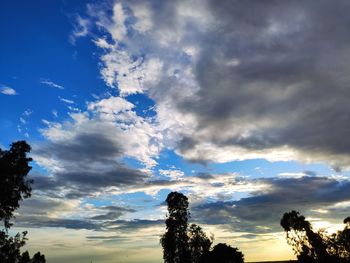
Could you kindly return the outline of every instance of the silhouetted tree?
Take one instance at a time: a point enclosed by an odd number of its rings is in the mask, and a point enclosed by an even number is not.
[[[163,248],[163,258],[165,263],[187,263],[191,262],[190,257],[190,251],[188,245],[188,241],[189,239],[187,234],[188,220],[190,216],[188,209],[188,205],[189,205],[187,197],[181,193],[175,192],[171,192],[167,197],[166,202],[168,206],[168,215],[166,221],[166,231],[161,238],[160,242]]]
[[[24,251],[26,252],[23,252],[20,261],[19,259],[19,263],[26,263],[30,262],[31,259],[30,258],[29,252],[28,251]]]
[[[21,247],[25,246],[27,232],[17,233],[14,237],[8,236],[8,230],[11,226],[10,219],[14,217],[13,213],[20,206],[19,203],[24,198],[30,197],[32,188],[31,189],[32,180],[27,179],[27,176],[32,167],[28,163],[33,160],[27,157],[27,153],[30,153],[31,147],[24,141],[20,141],[13,143],[8,151],[0,149],[0,221],[3,221],[4,229],[0,231],[0,263],[46,263],[45,256],[40,254],[40,252],[36,253],[31,260],[29,254],[27,251],[22,254],[20,252]]]
[[[0,218],[4,223],[5,228],[9,228],[11,225],[9,221],[13,217],[13,213],[19,206],[19,202],[24,198],[30,197],[31,193],[31,186],[32,181],[25,178],[31,169],[28,163],[33,160],[31,158],[27,158],[27,154],[31,149],[29,145],[24,141],[19,141],[12,144],[10,150],[6,151],[0,150]]]
[[[199,262],[202,255],[208,252],[211,246],[213,238],[209,239],[204,232],[201,227],[195,224],[191,224],[188,230],[188,235],[189,239],[188,242],[188,246],[190,250],[191,256],[191,262],[195,263]]]
[[[44,254],[43,256],[40,252],[36,252],[38,253],[34,254],[33,259],[32,257],[31,263],[45,263],[46,261]]]
[[[190,216],[188,209],[188,200],[186,196],[177,192],[171,192],[167,197],[166,202],[168,206],[168,213],[166,221],[166,231],[161,237],[160,242],[163,248],[163,257],[165,263],[244,263],[244,256],[237,248],[233,248],[225,244],[217,244],[211,252],[210,250],[214,237],[208,238],[200,226],[192,223],[188,228],[188,220]]]
[[[287,234],[287,240],[289,244],[293,246],[293,249],[297,255],[299,262],[335,262],[333,256],[329,254],[327,250],[327,246],[326,242],[320,233],[313,232],[311,225],[298,211],[292,211],[284,214],[282,218],[280,223],[282,227],[283,227]]]
[[[337,256],[339,260],[339,262],[350,262],[350,220],[349,222],[350,216],[343,220],[346,225],[344,229],[335,233],[330,236],[325,238],[328,248],[328,249],[333,256]]]
[[[343,223],[347,225],[348,229],[350,226],[350,216],[348,217],[346,217],[343,222]]]
[[[17,233],[14,237],[10,237],[7,233],[6,231],[0,231],[0,262],[3,263],[15,263],[20,261],[21,259],[20,248],[25,245],[26,236],[27,232],[23,232],[23,236],[19,233]],[[29,261],[27,262],[22,262],[25,263],[29,263]]]
[[[200,263],[244,263],[244,257],[243,253],[238,250],[238,248],[234,248],[228,245],[223,243],[220,243],[215,246],[214,246],[213,250],[208,252],[203,255],[200,261]]]

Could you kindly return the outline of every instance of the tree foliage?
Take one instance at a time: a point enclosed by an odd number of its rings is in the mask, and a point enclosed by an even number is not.
[[[287,242],[292,246],[294,251],[297,256],[299,262],[308,263],[326,263],[331,262],[335,263],[350,262],[350,233],[349,218],[344,219],[344,223],[346,223],[345,229],[329,236],[323,231],[314,232],[310,223],[297,211],[292,211],[284,214],[280,223],[286,232],[287,234]]]
[[[343,230],[339,231],[335,233],[330,236],[325,236],[325,238],[328,249],[332,255],[336,255],[338,258],[340,263],[341,262],[350,262],[350,222],[349,220],[350,216],[343,221],[346,225]]]
[[[24,198],[30,197],[31,193],[31,185],[32,181],[27,179],[27,175],[31,169],[29,162],[33,160],[27,157],[27,153],[32,149],[25,141],[19,141],[12,144],[10,150],[6,151],[0,150],[0,220],[3,221],[5,228],[11,227],[10,220],[13,216],[13,212],[19,207],[19,202]]]
[[[236,263],[244,263],[244,256],[237,248],[233,248],[225,244],[217,244],[211,252],[210,250],[214,237],[208,238],[200,226],[194,224],[188,225],[188,220],[190,216],[188,209],[188,205],[189,205],[187,197],[181,193],[175,192],[171,192],[168,196],[166,200],[168,207],[168,213],[166,221],[166,231],[162,236],[160,242],[163,248],[163,257],[165,263]]]
[[[200,262],[201,263],[244,263],[244,256],[242,252],[240,252],[238,248],[235,248],[228,245],[224,243],[220,243],[216,245],[215,245],[213,249],[205,254],[203,256]]]
[[[188,209],[188,205],[189,205],[187,197],[181,193],[175,192],[171,192],[168,196],[166,200],[168,207],[168,216],[166,220],[166,231],[162,237],[160,241],[162,245],[163,249],[163,258],[165,263],[185,263],[190,262],[190,251],[188,247],[188,241],[189,239],[187,234],[188,220],[190,216]]]
[[[18,233],[13,237],[9,236],[6,231],[0,231],[0,258],[2,263],[13,263],[20,262],[27,263],[30,261],[21,261],[22,255],[21,257],[20,249],[25,245],[26,237],[27,232],[23,232],[22,235]]]
[[[20,201],[31,196],[31,184],[34,182],[26,177],[31,169],[29,162],[33,160],[26,155],[30,152],[31,148],[25,141],[19,141],[11,144],[10,150],[4,150],[0,149],[0,221],[3,221],[4,229],[0,231],[0,263],[46,263],[45,256],[38,252],[31,258],[27,251],[21,254],[20,249],[25,245],[27,232],[18,233],[13,237],[8,235],[8,231],[11,226],[10,219],[14,217],[13,212],[20,207]]]
[[[191,224],[188,230],[188,235],[189,239],[188,242],[188,246],[190,250],[191,257],[191,261],[194,263],[198,263],[203,255],[209,251],[212,244],[213,237],[212,239],[208,238],[204,232],[201,227],[195,224]]]

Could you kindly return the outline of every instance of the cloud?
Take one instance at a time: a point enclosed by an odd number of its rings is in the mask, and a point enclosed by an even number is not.
[[[25,199],[21,205],[20,209],[18,211],[19,216],[31,216],[54,217],[58,217],[69,213],[73,210],[79,209],[80,201],[76,200],[65,200],[57,198],[50,197],[38,194],[34,194],[30,199]]]
[[[62,123],[58,123],[46,121],[47,127],[40,131],[48,141],[33,146],[33,157],[38,164],[49,171],[50,176],[38,176],[34,178],[36,182],[34,187],[38,190],[50,192],[52,194],[73,199],[91,196],[96,196],[102,193],[114,193],[137,187],[144,184],[149,178],[150,174],[149,169],[156,164],[155,158],[160,150],[157,131],[151,124],[152,120],[138,116],[134,110],[134,105],[123,98],[117,97],[112,97],[88,103],[86,112],[70,113],[70,118]],[[123,163],[124,157],[130,157],[139,161],[146,170],[133,168]]]
[[[133,29],[140,33],[144,34],[150,31],[153,27],[154,26],[152,18],[154,16],[153,11],[150,7],[149,3],[138,3],[131,6],[134,15],[136,19],[136,21],[134,25],[133,24]]]
[[[65,103],[70,104],[74,104],[74,101],[72,100],[66,99],[59,96],[59,98],[58,96],[59,100]]]
[[[111,225],[110,229],[123,231],[127,232],[134,231],[140,229],[153,227],[158,226],[163,226],[164,224],[164,220],[152,220],[142,219],[139,219],[130,221],[122,220],[118,220],[110,222],[107,224]]]
[[[233,179],[229,176],[218,176],[212,175],[188,178],[187,182],[163,181],[144,182],[138,185],[147,193],[147,187],[158,187],[158,189],[165,189],[172,188],[172,190],[182,189],[190,199],[192,222],[208,225],[218,225],[224,230],[256,235],[280,232],[279,220],[284,213],[291,210],[298,210],[312,220],[316,225],[326,221],[335,224],[340,224],[347,215],[350,204],[350,181],[323,177],[277,178],[264,178],[251,180],[240,178]],[[16,221],[16,225],[26,227],[62,227],[74,229],[93,229],[99,231],[113,231],[121,234],[153,227],[161,227],[164,223],[164,218],[154,219],[125,219],[126,214],[133,213],[136,217],[140,216],[138,209],[117,205],[99,206],[87,205],[82,205],[81,196],[77,195],[72,200],[67,199],[48,197],[49,189],[33,189],[42,196],[25,202],[19,211]],[[85,184],[83,181],[76,182],[75,175],[71,175],[63,179],[66,183],[62,191],[66,191],[70,188],[76,188],[78,193],[84,193],[84,187],[96,190],[99,186],[95,181],[89,186],[90,179],[88,174]],[[132,192],[129,184],[122,188],[124,194]],[[161,210],[165,212],[163,205]]]
[[[193,1],[176,1],[154,5],[150,2],[122,1],[112,5],[110,19],[105,18],[108,12],[100,10],[94,18],[100,29],[109,33],[111,38],[96,39],[96,45],[102,49],[101,62],[101,74],[107,85],[118,89],[122,96],[138,93],[144,93],[155,101],[156,118],[164,138],[164,145],[174,149],[186,159],[198,162],[226,162],[238,160],[264,158],[272,161],[283,160],[297,160],[305,162],[326,161],[336,169],[349,167],[349,142],[346,138],[348,129],[347,85],[349,65],[344,58],[350,56],[346,45],[350,34],[341,26],[335,26],[338,30],[331,30],[331,25],[346,25],[348,21],[347,13],[348,3],[344,1],[333,3],[322,1],[318,4],[312,3],[301,4],[296,1],[276,4],[272,1],[267,3],[221,1],[219,6],[216,1]],[[137,22],[128,24],[128,19]]]
[[[147,167],[153,167],[156,163],[155,158],[159,153],[162,148],[162,136],[159,132],[156,126],[154,126],[152,118],[145,118],[137,115],[132,104],[124,99],[116,97],[111,97],[106,99],[102,99],[88,104],[89,111],[77,113],[71,113],[71,120],[63,124],[46,122],[49,124],[48,128],[41,130],[44,136],[53,141],[71,139],[77,134],[89,134],[93,133],[97,136],[101,136],[100,140],[104,140],[104,137],[113,142],[121,147],[125,157],[126,156],[134,158],[143,163]]]
[[[114,220],[120,217],[127,212],[133,212],[137,211],[133,209],[129,209],[121,207],[113,207],[112,211],[107,212],[106,214],[98,215],[92,217],[89,219],[96,220]]]
[[[208,224],[223,224],[227,228],[235,231],[244,232],[259,233],[278,232],[282,230],[279,223],[283,213],[293,210],[298,210],[303,214],[308,216],[317,217],[324,221],[329,221],[335,223],[341,223],[344,216],[344,209],[335,209],[336,205],[344,202],[350,200],[350,182],[347,180],[341,181],[334,179],[323,177],[303,177],[299,178],[281,178],[259,179],[260,183],[269,185],[260,191],[254,192],[251,197],[246,197],[236,201],[222,202],[223,201],[209,203],[197,206],[192,209],[192,214],[195,220]],[[319,210],[329,210],[331,207],[333,212],[320,214]]]
[[[51,177],[38,176],[34,178],[35,182],[34,188],[43,191],[60,190],[62,194],[69,198],[79,198],[86,197],[90,195],[97,195],[101,191],[106,191],[112,188],[119,188],[130,185],[139,184],[146,179],[146,175],[142,171],[125,166],[120,159],[124,151],[121,144],[117,140],[113,138],[113,134],[104,137],[105,133],[97,133],[90,130],[90,133],[77,134],[65,140],[60,139],[34,149],[33,153],[36,162],[45,167],[52,173]],[[105,129],[106,133],[111,130]]]
[[[209,1],[211,12],[218,20],[221,30],[209,31],[204,35],[201,44],[202,51],[195,66],[196,79],[201,89],[194,95],[176,103],[180,111],[193,113],[197,122],[195,132],[185,137],[192,143],[179,150],[182,154],[190,159],[208,161],[225,161],[238,159],[264,157],[273,160],[281,160],[296,159],[304,161],[324,160],[335,166],[348,166],[349,162],[348,155],[350,148],[346,139],[348,108],[343,96],[347,93],[346,82],[349,65],[342,58],[349,55],[346,45],[349,34],[340,28],[339,31],[328,31],[330,25],[324,21],[325,15],[332,23],[345,25],[349,22],[345,11],[350,6],[344,2],[334,4],[323,1],[315,8],[314,3],[301,4],[294,1],[276,4],[269,2],[263,5],[259,3],[222,1],[220,5],[213,1]],[[226,152],[226,156],[215,158],[215,153]],[[239,62],[232,65],[231,60]],[[204,154],[210,148],[209,155]]]
[[[15,224],[18,227],[28,227],[32,228],[51,227],[61,227],[71,229],[79,229],[100,230],[101,226],[81,217],[85,212],[80,209],[81,201],[77,200],[69,200],[40,194],[39,192],[35,192],[32,198],[24,200],[16,215]],[[77,218],[77,211],[81,211],[80,218]]]
[[[168,177],[172,180],[177,180],[182,179],[180,178],[184,176],[184,172],[180,170],[172,169],[167,169],[169,170],[164,169],[160,169],[159,171],[160,175],[162,175]]]
[[[104,206],[96,206],[89,204],[83,204],[83,201],[77,199],[73,200],[64,198],[48,196],[37,191],[33,198],[25,200],[16,214],[15,224],[19,227],[31,227],[35,228],[48,227],[61,227],[71,229],[85,229],[99,231],[106,231],[112,223],[108,222],[114,222],[121,217],[128,213],[133,213],[137,210],[127,207],[114,205]],[[119,221],[126,225],[128,221],[126,220]]]
[[[18,95],[18,93],[12,88],[7,86],[4,86],[0,87],[0,93],[4,94],[5,95],[10,95],[10,96],[14,95]]]
[[[26,109],[21,115],[19,119],[19,124],[17,126],[17,130],[19,133],[23,133],[23,135],[27,138],[29,138],[29,132],[28,125],[29,119],[33,112],[31,109]]]
[[[75,22],[73,26],[74,27],[72,32],[70,36],[69,37],[69,42],[73,45],[75,45],[76,41],[78,38],[87,36],[89,32],[90,21],[87,19],[80,17],[82,16],[77,16]]]
[[[52,81],[48,79],[42,79],[41,78],[40,83],[47,86],[52,87],[63,90],[64,88],[63,86],[53,82],[54,81]]]
[[[100,230],[100,226],[91,222],[85,220],[71,219],[53,218],[49,218],[33,216],[24,216],[17,219],[16,218],[16,223],[18,226],[30,228],[55,227],[53,228],[64,228],[78,230],[82,229],[91,230]]]
[[[115,233],[127,233],[131,230],[135,231],[161,225],[165,220],[158,220],[138,219],[132,220],[118,219],[128,213],[134,213],[137,211],[128,207],[116,206],[114,205],[98,207],[89,205],[87,206],[82,206],[81,201],[75,200],[65,200],[58,198],[52,198],[38,195],[32,199],[25,200],[18,212],[15,219],[15,223],[17,227],[28,227],[32,228],[51,227],[55,228],[59,227],[70,229],[82,229],[108,232],[112,231]],[[100,214],[104,212],[106,214]]]

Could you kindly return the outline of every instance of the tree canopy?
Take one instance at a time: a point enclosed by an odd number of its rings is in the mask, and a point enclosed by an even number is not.
[[[350,227],[348,223],[349,221],[347,217],[344,221],[345,225],[345,229],[329,236],[321,230],[316,232],[312,229],[312,225],[307,221],[303,215],[296,211],[290,211],[292,212],[285,213],[282,218],[280,223],[286,232],[287,234],[287,240],[290,245],[292,245],[294,251],[297,256],[299,262],[304,263],[329,263],[327,262],[337,263],[350,262]]]
[[[32,167],[28,163],[33,160],[27,157],[27,153],[30,153],[31,147],[24,141],[19,141],[11,144],[10,150],[4,150],[0,149],[0,220],[3,221],[5,228],[11,227],[10,220],[13,216],[14,211],[20,207],[19,202],[25,198],[30,197],[32,188],[31,187],[32,180],[27,179],[27,176]]]
[[[28,251],[21,253],[20,249],[25,245],[27,232],[19,233],[12,237],[7,233],[12,224],[9,220],[14,217],[14,211],[20,207],[20,201],[31,196],[31,185],[33,181],[27,178],[27,176],[32,167],[28,164],[33,160],[26,155],[30,152],[31,148],[25,141],[17,141],[19,142],[12,143],[9,150],[4,150],[0,149],[0,221],[3,221],[4,228],[0,232],[0,263],[45,263],[46,261],[45,256],[38,252],[31,259]]]
[[[168,216],[166,220],[166,228],[167,230],[161,238],[161,243],[163,247],[163,257],[165,263],[183,263],[190,262],[190,251],[188,247],[188,241],[189,239],[187,234],[188,220],[190,216],[188,209],[188,205],[189,205],[187,197],[181,193],[175,192],[171,192],[168,196],[166,200],[168,207]]]
[[[166,231],[162,236],[160,242],[163,248],[163,257],[165,263],[244,263],[244,256],[237,248],[233,248],[225,244],[218,244],[211,251],[210,249],[214,238],[208,238],[207,236],[201,227],[195,224],[188,225],[190,214],[188,210],[189,203],[187,197],[181,193],[175,192],[170,192],[166,200],[168,207],[168,213],[166,221]]]

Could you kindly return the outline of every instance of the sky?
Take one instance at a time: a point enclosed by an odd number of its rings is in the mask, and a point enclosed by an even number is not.
[[[245,255],[246,261],[294,259],[293,251],[287,244],[279,222],[284,212],[299,210],[318,229],[323,228],[330,232],[343,228],[342,220],[349,215],[350,201],[350,62],[350,1],[308,1],[156,0],[100,1],[36,0],[30,1],[6,0],[0,2],[0,147],[6,150],[13,141],[26,140],[32,147],[33,168],[29,176],[34,180],[32,197],[23,201],[17,213],[12,232],[29,230],[27,248],[31,252],[40,251],[46,255],[48,263],[69,262],[79,263],[162,262],[162,252],[158,237],[165,231],[166,208],[164,201],[170,191],[180,191],[189,198],[191,216],[190,223],[200,224],[208,235],[214,235],[214,244],[223,242],[239,248]]]

